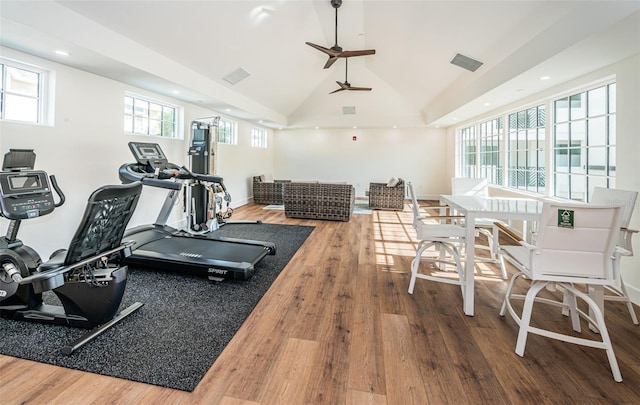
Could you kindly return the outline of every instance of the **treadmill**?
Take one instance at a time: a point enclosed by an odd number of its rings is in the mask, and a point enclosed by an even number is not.
[[[155,143],[128,142],[129,147],[137,162],[123,164],[119,170],[119,176],[122,183],[141,181],[143,185],[166,189],[168,193],[160,212],[154,224],[135,227],[126,231],[122,240],[135,242],[132,253],[127,259],[127,263],[132,266],[165,271],[173,271],[207,277],[211,281],[219,282],[225,280],[249,280],[255,272],[255,265],[268,255],[274,255],[276,250],[275,244],[268,242],[215,236],[214,234],[200,235],[182,231],[171,227],[166,224],[173,208],[180,197],[183,187],[192,182],[218,185],[224,189],[223,179],[218,176],[193,173],[189,169],[170,163],[159,145]]]

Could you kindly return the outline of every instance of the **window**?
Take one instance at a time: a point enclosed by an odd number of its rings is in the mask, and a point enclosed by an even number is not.
[[[559,99],[554,101],[554,141],[553,146],[554,168],[554,192],[555,196],[581,201],[590,201],[589,193],[597,186],[608,188],[615,188],[615,144],[616,124],[615,120],[616,110],[616,84],[612,83]]]
[[[461,152],[461,177],[468,177],[472,178],[476,177],[476,148],[475,129],[474,126],[460,129],[460,140],[462,149]]]
[[[251,146],[257,148],[267,148],[267,131],[264,129],[252,128],[251,131]]]
[[[507,149],[508,165],[507,169],[508,175],[508,186],[537,193],[545,193],[545,154],[544,150],[545,140],[545,125],[546,117],[544,104],[539,106],[509,114],[508,119],[509,126],[508,130]]]
[[[497,118],[492,120],[484,122],[480,124],[479,139],[479,177],[487,179],[489,183],[502,185],[503,179],[503,169],[501,147],[502,139],[504,135],[504,131],[503,118]]]
[[[228,120],[221,118],[218,127],[217,142],[224,144],[228,144],[237,145],[237,126],[236,122]]]
[[[45,105],[47,85],[47,72],[33,67],[0,58],[0,74],[1,78],[0,87],[0,119],[32,123],[45,123],[47,120],[47,110]]]
[[[177,107],[160,103],[156,101],[151,100],[132,95],[124,95],[124,131],[127,133],[174,138],[178,138],[177,129]]]
[[[583,90],[562,96],[550,98],[535,106],[504,113],[501,117],[458,129],[457,136],[458,165],[456,175],[463,177],[484,177],[494,184],[535,193],[580,201],[590,201],[590,194],[595,187],[615,188],[616,160],[616,85],[614,81],[602,82],[585,86]]]

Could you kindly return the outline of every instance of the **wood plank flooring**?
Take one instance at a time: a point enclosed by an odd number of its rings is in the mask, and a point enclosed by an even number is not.
[[[402,211],[374,211],[372,215],[354,215],[348,223],[285,218],[282,211],[264,210],[263,206],[250,204],[235,210],[233,219],[259,219],[267,223],[305,224],[317,226],[193,392],[184,392],[7,357],[0,355],[0,404],[220,404],[224,405],[311,404],[349,405],[462,404],[640,404],[640,327],[633,325],[624,305],[607,302],[606,320],[623,377],[622,384],[613,381],[605,352],[530,335],[523,359],[514,353],[518,327],[510,317],[501,318],[498,313],[506,286],[494,264],[477,263],[476,316],[468,317],[463,314],[460,287],[418,279],[413,296],[407,293],[410,265],[416,247],[409,208]],[[571,323],[553,307],[536,306],[533,319],[541,325],[569,332]],[[585,326],[581,335],[592,334]]]

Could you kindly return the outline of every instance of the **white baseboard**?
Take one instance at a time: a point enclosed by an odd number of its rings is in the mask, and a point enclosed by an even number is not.
[[[640,306],[640,289],[625,283],[625,286],[629,295],[630,300],[635,304],[639,306]]]

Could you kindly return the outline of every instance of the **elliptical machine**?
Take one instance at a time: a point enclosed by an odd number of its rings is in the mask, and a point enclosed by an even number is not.
[[[5,156],[0,177],[0,214],[10,221],[6,235],[0,238],[0,315],[5,318],[56,324],[91,329],[78,339],[64,346],[62,352],[68,355],[141,307],[142,303],[137,302],[117,314],[125,290],[128,268],[122,264],[131,251],[131,245],[121,243],[123,233],[137,203],[142,187],[139,182],[126,185],[104,186],[93,192],[89,199],[84,215],[68,249],[61,249],[53,253],[48,261],[43,263],[37,252],[16,238],[22,221],[50,214],[65,202],[65,198],[53,175],[49,177],[45,171],[34,170],[35,156],[33,150],[11,149]],[[51,289],[63,305],[44,304],[42,293]],[[55,202],[52,190],[58,195],[59,201]]]

